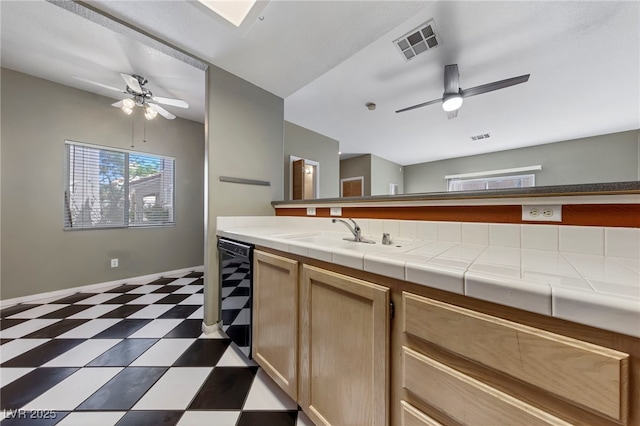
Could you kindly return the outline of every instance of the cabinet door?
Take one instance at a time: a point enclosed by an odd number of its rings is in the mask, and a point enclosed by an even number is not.
[[[297,399],[297,361],[298,333],[298,262],[289,259],[255,250],[254,256],[253,317],[253,345],[252,352],[254,360],[264,369],[266,373],[278,383],[293,399]]]
[[[313,267],[304,265],[301,299],[301,332],[300,363],[301,367],[300,404],[316,425],[352,426],[383,425],[388,424],[389,354],[389,290],[382,286]]]

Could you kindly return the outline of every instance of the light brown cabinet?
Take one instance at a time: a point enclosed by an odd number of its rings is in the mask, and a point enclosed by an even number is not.
[[[388,424],[389,380],[389,288],[310,266],[304,265],[301,298],[301,363],[300,404],[316,425],[353,426],[374,425],[381,426]]]
[[[253,335],[252,354],[254,359],[277,384],[290,396],[295,400],[297,399],[298,364],[297,360],[298,342],[298,262],[290,259],[256,250],[254,254],[253,315]]]

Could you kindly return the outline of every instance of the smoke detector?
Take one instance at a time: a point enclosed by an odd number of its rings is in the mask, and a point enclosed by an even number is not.
[[[414,58],[418,55],[439,46],[441,43],[439,36],[437,33],[434,21],[432,19],[397,39],[393,42],[401,52],[406,61],[408,61]]]

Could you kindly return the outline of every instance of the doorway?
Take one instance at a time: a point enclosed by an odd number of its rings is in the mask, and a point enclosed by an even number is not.
[[[319,195],[319,162],[294,156],[290,156],[290,200],[299,200],[316,199]]]
[[[364,188],[364,175],[359,177],[341,179],[340,192],[340,197],[359,197],[363,196]]]

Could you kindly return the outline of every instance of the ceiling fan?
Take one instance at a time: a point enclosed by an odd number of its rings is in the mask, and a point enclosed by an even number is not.
[[[459,84],[458,64],[445,65],[444,82],[444,92],[442,98],[433,100],[415,105],[395,111],[398,113],[403,112],[441,102],[443,109],[447,112],[448,120],[457,117],[458,111],[462,104],[464,98],[473,96],[509,87],[515,85],[527,82],[529,78],[530,74],[523,75],[482,85],[467,89],[460,89]]]
[[[167,119],[174,119],[177,117],[157,104],[168,105],[183,108],[188,108],[189,106],[187,102],[177,99],[154,96],[148,88],[144,87],[148,80],[141,75],[120,73],[126,84],[125,90],[77,76],[71,76],[78,80],[104,88],[126,94],[131,96],[115,103],[111,105],[120,108],[128,115],[132,113],[135,106],[143,108],[145,112],[145,117],[149,120],[153,119],[158,114]]]

